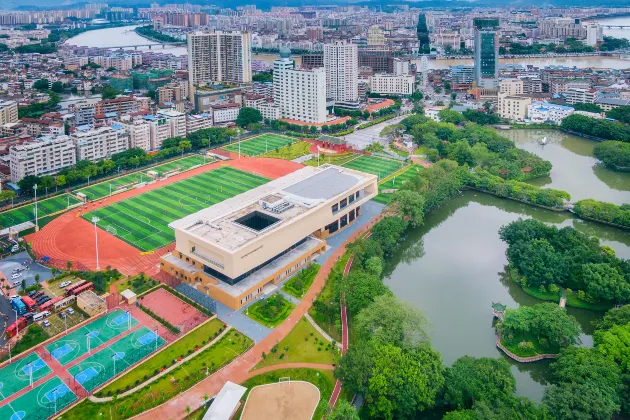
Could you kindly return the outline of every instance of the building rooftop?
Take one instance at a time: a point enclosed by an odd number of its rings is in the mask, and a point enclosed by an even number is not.
[[[198,237],[202,242],[209,243],[231,254],[252,241],[269,234],[302,217],[307,213],[318,208],[363,181],[376,176],[344,168],[328,165],[317,167],[305,167],[297,171],[202,210],[171,223],[168,227],[185,231],[189,234]]]

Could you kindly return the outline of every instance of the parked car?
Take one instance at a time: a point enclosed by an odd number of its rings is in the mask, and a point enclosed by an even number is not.
[[[10,295],[9,298],[10,302],[11,301],[15,299],[17,299],[21,296],[17,295]]]
[[[22,275],[21,273],[17,272],[16,272],[12,274],[11,279],[16,279],[21,277]]]
[[[32,320],[35,314],[31,312],[28,312],[23,315],[23,317],[24,317],[28,320]]]
[[[27,295],[32,298],[39,293],[36,291],[29,291]]]
[[[62,312],[60,312],[59,311],[58,316],[63,319],[66,318],[67,314],[66,316],[66,313]]]
[[[73,283],[70,281],[66,281],[62,282],[59,286],[60,288],[64,288],[68,286]]]
[[[65,311],[70,315],[74,315],[75,313],[74,309],[70,308]]]
[[[43,326],[46,327],[50,326],[52,324],[47,320],[43,320],[42,323]]]

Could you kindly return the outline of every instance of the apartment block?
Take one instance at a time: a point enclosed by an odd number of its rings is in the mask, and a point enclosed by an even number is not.
[[[326,74],[326,98],[332,100],[339,102],[356,102],[358,99],[358,46],[344,41],[336,41],[334,44],[324,44],[324,66]]]
[[[129,148],[139,148],[147,151],[151,150],[151,128],[149,122],[142,118],[134,119],[130,121],[121,123],[129,135]]]
[[[157,117],[165,117],[170,127],[170,137],[186,137],[186,115],[182,112],[174,110],[161,110],[157,112]]]
[[[413,94],[415,89],[415,77],[410,75],[377,74],[370,78],[370,82],[371,92],[380,94],[409,96]]]
[[[524,122],[528,115],[528,107],[532,102],[532,98],[527,96],[521,96],[499,95],[498,104],[498,112],[501,118],[507,119],[513,122]]]
[[[508,96],[521,95],[524,93],[524,84],[523,80],[519,79],[501,79],[499,82],[499,94]]]
[[[598,99],[598,91],[595,89],[589,89],[569,88],[564,93],[567,103],[571,104],[582,103],[589,103],[594,104]]]
[[[12,146],[9,150],[9,154],[11,174],[11,182],[18,182],[23,178],[30,175],[36,175],[38,176],[55,173],[64,168],[75,165],[77,161],[76,156],[76,149],[73,140],[68,136],[63,135],[58,137],[49,136],[42,137],[19,145]]]
[[[100,114],[117,113],[119,116],[138,112],[140,107],[139,104],[134,97],[130,96],[126,97],[120,97],[112,99],[106,100],[102,100],[96,103],[96,113]]]
[[[74,104],[70,104],[68,108],[69,112],[74,113],[75,117],[75,122],[77,126],[89,124],[93,124],[96,111],[96,103],[92,102],[81,102]]]
[[[199,130],[206,129],[212,127],[213,123],[212,115],[208,113],[204,113],[202,114],[186,115],[186,129],[187,133],[191,133]]]
[[[13,101],[6,101],[0,100],[0,125],[10,123],[14,123],[18,121],[18,109],[17,102]]]
[[[234,103],[230,104],[222,104],[212,105],[213,123],[216,125],[229,122],[235,121],[237,118],[241,108],[239,104]]]
[[[151,150],[156,150],[161,148],[163,141],[171,137],[171,127],[166,117],[149,115],[144,117],[145,121],[149,122],[150,128],[150,145]]]
[[[117,124],[107,127],[89,128],[82,130],[79,129],[70,135],[71,138],[76,148],[76,156],[78,161],[83,160],[97,161],[106,158],[110,157],[114,154],[122,152],[129,149],[129,135],[122,124]]]

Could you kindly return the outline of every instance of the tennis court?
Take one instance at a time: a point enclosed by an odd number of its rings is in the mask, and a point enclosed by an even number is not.
[[[118,309],[78,329],[46,346],[45,348],[61,365],[65,365],[85,354],[88,353],[88,349],[93,349],[128,330],[130,326],[138,325],[138,321],[126,312],[120,309]]]
[[[142,251],[150,251],[163,247],[175,241],[174,232],[167,224],[268,182],[268,179],[224,165],[217,169],[197,175],[95,210],[81,216],[90,222],[95,215],[100,219],[97,224],[100,228],[130,244]]]
[[[7,420],[38,419],[46,419],[52,416],[76,400],[76,396],[64,382],[56,376],[17,398],[13,401],[0,408],[0,419]]]
[[[73,191],[73,193],[79,192],[85,194],[88,200],[94,200],[108,196],[117,192],[126,190],[144,182],[148,182],[152,180],[147,174],[148,171],[155,171],[161,177],[170,173],[185,171],[204,164],[204,157],[199,155],[192,155],[184,158],[162,164],[145,170],[132,173]],[[208,158],[207,163],[212,162]]]
[[[341,166],[372,174],[377,175],[379,180],[386,178],[388,176],[394,172],[402,168],[401,163],[393,160],[390,160],[372,156],[363,155],[358,158],[344,164]]]
[[[380,184],[379,185],[379,194],[373,199],[376,201],[385,204],[389,203],[393,193],[382,193],[383,190],[387,190],[400,189],[404,183],[413,178],[417,176],[420,172],[424,170],[423,166],[417,165],[412,165],[402,173],[395,176]]]
[[[69,369],[68,372],[73,376],[77,383],[81,384],[86,390],[91,391],[119,373],[127,369],[164,345],[166,341],[160,337],[153,331],[144,326],[115,342]]]
[[[6,398],[30,385],[30,378],[32,373],[33,383],[49,374],[51,370],[47,365],[37,354],[33,352],[23,358],[0,369],[0,397]]]
[[[64,194],[47,199],[37,201],[37,207],[38,219],[51,214],[66,210],[67,208],[81,203],[81,201],[69,194]],[[33,203],[19,207],[0,213],[0,228],[7,228],[22,223],[35,220],[35,204]]]
[[[239,153],[239,147],[241,155],[252,156],[256,156],[268,152],[295,142],[296,139],[275,134],[263,134],[263,135],[246,140],[223,147],[224,149],[234,153]]]

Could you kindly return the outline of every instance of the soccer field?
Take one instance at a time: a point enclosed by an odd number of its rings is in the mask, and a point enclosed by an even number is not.
[[[145,193],[90,212],[81,216],[90,222],[94,216],[99,218],[98,226],[142,251],[151,251],[172,243],[175,239],[173,230],[168,227],[169,223],[229,198],[268,182],[267,178],[224,166],[219,168]]]
[[[0,419],[12,420],[33,419],[46,419],[52,416],[73,402],[78,398],[72,391],[57,375],[49,380],[20,396],[10,403],[0,407]]]
[[[276,149],[295,142],[298,140],[291,138],[275,134],[263,134],[263,135],[256,137],[223,147],[224,149],[234,153],[238,153],[240,144],[240,154],[248,156],[256,156]]]
[[[128,330],[129,326],[137,325],[138,321],[123,310],[118,309],[80,328],[44,347],[62,366],[67,364],[88,352],[88,348],[93,349]]]
[[[419,165],[412,165],[406,170],[402,173],[395,176],[380,184],[379,185],[379,194],[373,199],[376,201],[385,204],[389,203],[391,199],[392,195],[391,193],[385,194],[380,191],[392,189],[400,189],[403,184],[414,177],[419,173],[425,169]]]
[[[48,215],[62,211],[73,205],[80,203],[80,200],[69,194],[64,194],[47,199],[37,201],[37,205],[38,219]],[[19,207],[0,213],[0,228],[7,228],[22,223],[35,220],[35,204],[34,203]]]
[[[161,348],[166,342],[153,331],[143,326],[131,334],[126,336],[75,365],[68,370],[77,382],[83,386],[86,390],[91,391],[114,376],[130,367],[144,358],[151,353]]]
[[[147,174],[148,171],[156,171],[161,178],[166,172],[178,170],[177,171],[181,172],[197,166],[204,165],[204,157],[199,155],[194,155],[162,164],[145,170],[132,173],[73,191],[73,193],[79,192],[85,194],[89,200],[94,200],[111,195],[119,190],[132,188],[138,183],[151,181]],[[205,162],[210,163],[212,159],[207,159]]]
[[[401,163],[393,160],[384,159],[372,156],[363,155],[358,158],[344,164],[342,166],[360,171],[377,175],[380,180],[385,178],[394,172],[402,168]]]

